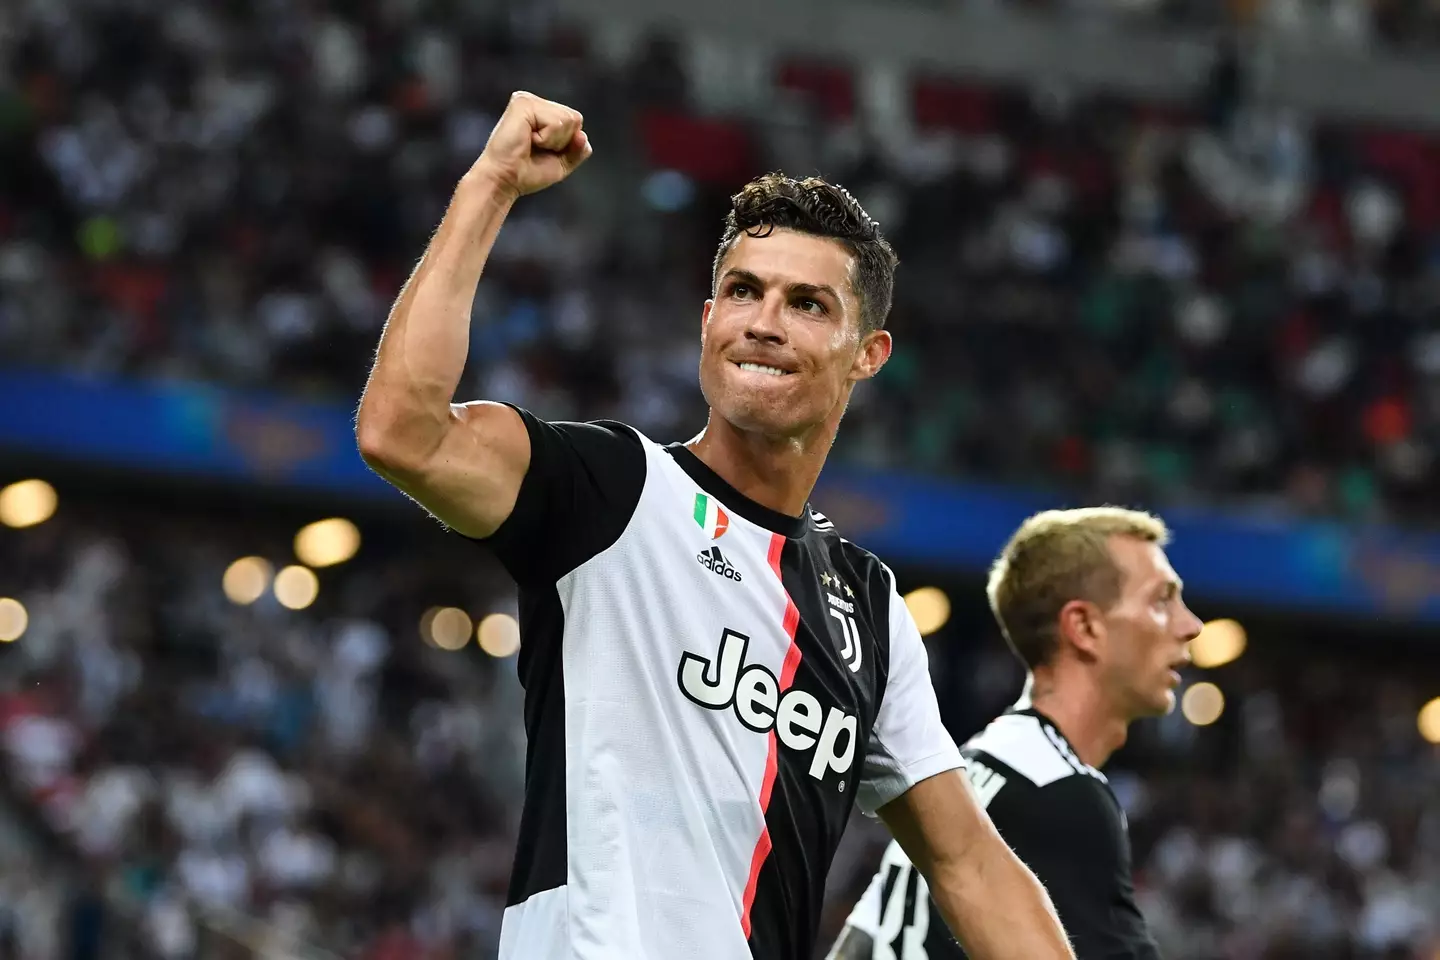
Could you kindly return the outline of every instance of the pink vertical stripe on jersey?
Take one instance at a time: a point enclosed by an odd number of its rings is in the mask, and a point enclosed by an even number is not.
[[[761,869],[772,848],[772,843],[767,824],[762,821],[762,830],[753,854],[749,875],[743,898],[742,929],[747,939],[751,934],[751,911]],[[799,612],[787,590],[785,611],[782,623],[783,630],[790,641],[779,679],[779,690],[783,694],[792,684],[801,659],[800,651],[795,639],[799,618]],[[768,735],[769,743],[766,765],[759,800],[762,816],[767,812],[778,767],[778,743],[775,732],[771,730]],[[768,555],[769,565],[777,577],[783,581],[780,564],[786,538],[779,534],[773,534]]]

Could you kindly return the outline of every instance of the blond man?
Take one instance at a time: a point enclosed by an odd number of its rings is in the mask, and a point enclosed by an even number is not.
[[[1080,960],[1156,960],[1159,953],[1135,904],[1126,818],[1100,767],[1126,740],[1129,725],[1136,719],[1164,715],[1173,709],[1180,667],[1189,660],[1188,643],[1202,627],[1182,598],[1182,584],[1164,553],[1170,531],[1151,514],[1111,507],[1041,512],[1022,523],[992,566],[987,590],[991,608],[1011,649],[1030,671],[1021,699],[964,746],[971,785],[1003,837],[1048,889]],[[853,912],[829,960],[960,960],[966,956],[931,904],[926,882],[892,842],[873,881]]]

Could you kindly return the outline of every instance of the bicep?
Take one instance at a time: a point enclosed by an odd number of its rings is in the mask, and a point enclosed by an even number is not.
[[[507,521],[514,509],[531,461],[531,442],[526,425],[518,411],[501,403],[476,402],[453,405],[440,443],[425,462],[412,468],[393,468],[377,463],[376,470],[452,530],[472,538],[488,538]]]

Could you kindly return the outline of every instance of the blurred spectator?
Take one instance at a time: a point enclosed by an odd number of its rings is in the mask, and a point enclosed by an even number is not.
[[[503,907],[524,771],[518,683],[508,661],[440,650],[415,634],[426,606],[457,601],[474,610],[507,609],[510,586],[481,551],[426,527],[328,571],[314,607],[288,612],[268,594],[249,606],[226,601],[220,585],[228,559],[248,552],[283,557],[288,537],[281,521],[207,520],[190,510],[69,500],[63,516],[30,531],[0,531],[0,568],[13,572],[7,585],[34,613],[22,640],[0,650],[0,712],[6,788],[0,792],[0,931],[26,960],[74,957],[259,955],[424,958],[493,956]],[[1141,902],[1172,960],[1389,957],[1430,960],[1440,935],[1440,754],[1419,737],[1415,712],[1440,686],[1440,667],[1429,654],[1387,665],[1383,652],[1257,649],[1214,675],[1230,701],[1218,725],[1201,729],[1177,715],[1138,726],[1108,773],[1130,819]],[[931,639],[932,668],[956,734],[963,736],[1014,698],[1020,671],[990,627],[982,642],[964,625]],[[884,830],[858,815],[834,863],[826,921],[834,930],[872,871]],[[107,640],[127,679],[115,697],[112,673],[83,668],[92,648],[59,634],[70,627]],[[16,810],[29,810],[57,847],[43,854],[17,852],[6,842]],[[987,616],[976,593],[971,620]],[[84,609],[84,622],[56,615]],[[134,940],[140,954],[114,952]]]
[[[898,350],[878,381],[858,391],[837,454],[856,461],[1024,484],[1061,484],[1088,500],[1213,500],[1368,520],[1440,517],[1434,466],[1440,435],[1440,340],[1428,324],[1440,289],[1440,145],[1424,135],[1323,127],[1247,100],[1238,59],[1223,59],[1197,116],[1056,90],[995,90],[922,75],[870,91],[848,67],[777,58],[770,77],[717,68],[712,47],[652,35],[627,48],[534,23],[458,12],[441,23],[419,7],[402,17],[377,0],[329,13],[284,3],[227,10],[176,0],[141,7],[73,1],[24,5],[5,33],[0,105],[0,351],[6,362],[57,365],[91,375],[186,377],[288,389],[350,403],[359,392],[385,309],[512,86],[528,86],[581,107],[598,146],[595,160],[567,187],[520,204],[503,232],[477,297],[466,395],[503,397],[553,417],[619,417],[667,440],[699,428],[695,325],[725,197],[743,178],[777,163],[821,168],[871,205],[904,259],[893,318]],[[366,697],[364,681],[336,676],[328,697]],[[123,686],[124,668],[97,647],[97,665]]]
[[[10,797],[33,809],[74,858],[78,881],[65,880],[47,915],[39,885],[13,904],[11,938],[24,941],[28,922],[53,926],[53,939],[25,948],[25,960],[101,957],[115,923],[129,924],[151,956],[189,958],[219,926],[259,921],[255,936],[324,946],[346,955],[435,956],[463,941],[471,953],[494,952],[521,791],[523,737],[514,670],[498,661],[447,654],[410,637],[429,602],[502,603],[508,587],[473,545],[452,543],[418,567],[409,551],[358,562],[330,581],[314,609],[291,614],[268,595],[251,606],[232,605],[219,590],[227,557],[259,547],[283,556],[284,533],[233,521],[207,526],[197,516],[132,508],[120,523],[84,518],[0,538],[1,561],[32,613],[26,636],[0,656],[0,720]],[[468,570],[458,581],[446,568]]]

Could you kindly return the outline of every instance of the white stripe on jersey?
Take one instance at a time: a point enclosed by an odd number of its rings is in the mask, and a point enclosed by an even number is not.
[[[1034,715],[1006,714],[996,719],[979,734],[966,744],[966,748],[984,751],[1040,787],[1081,771],[1069,762],[1047,735],[1040,721]]]

